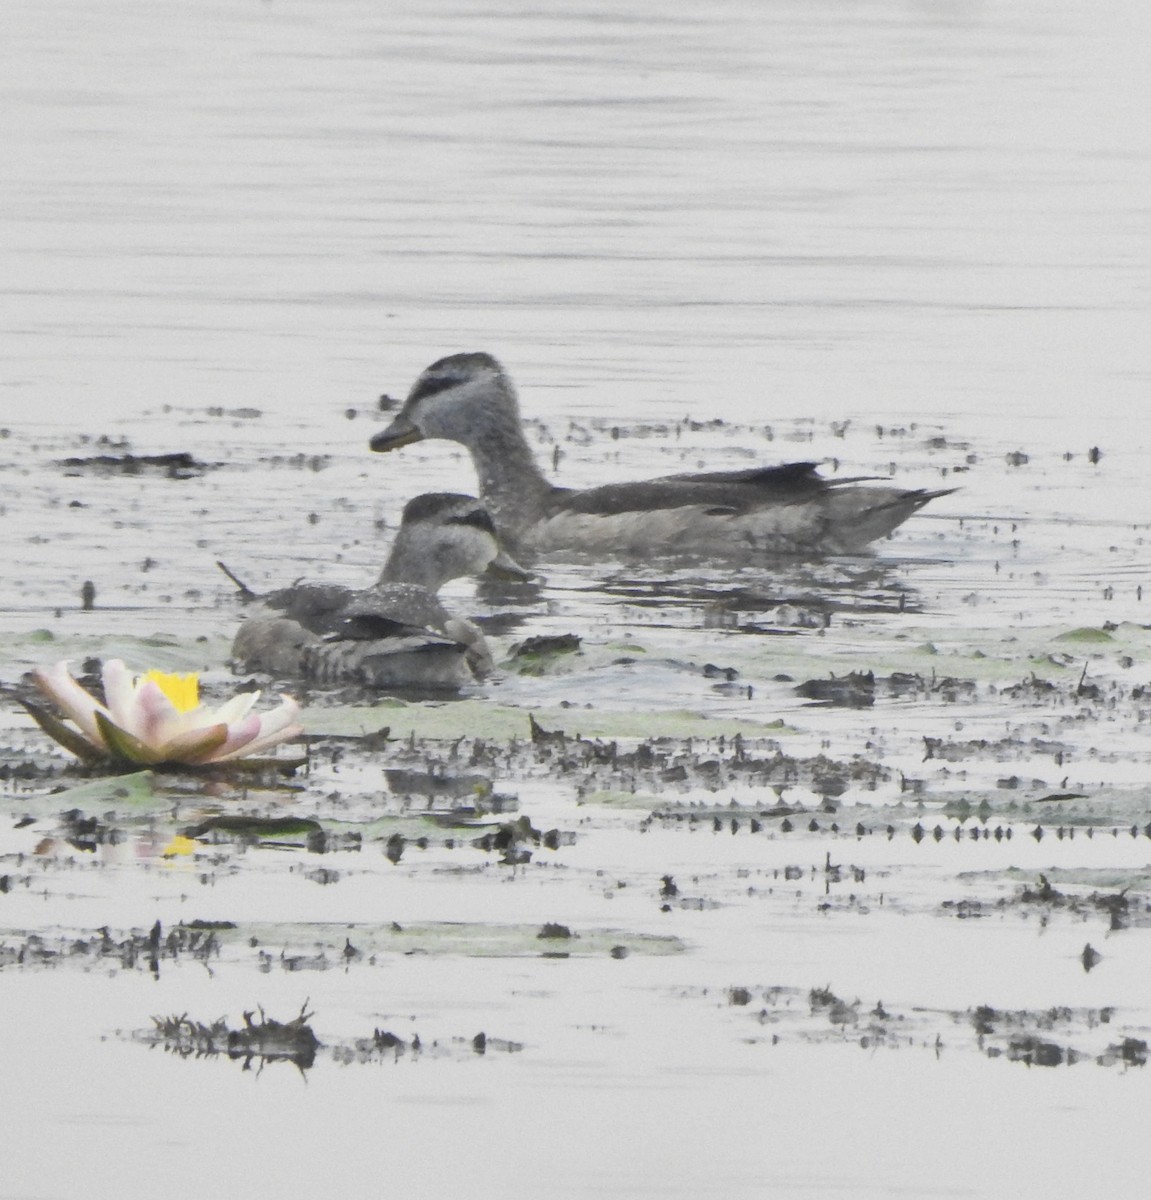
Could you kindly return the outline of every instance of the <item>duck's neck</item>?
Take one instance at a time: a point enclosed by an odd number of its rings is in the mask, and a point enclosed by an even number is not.
[[[379,584],[401,583],[417,585],[435,594],[445,581],[437,555],[428,553],[426,545],[421,546],[419,540],[412,537],[408,531],[401,527],[378,580]]]
[[[470,440],[469,448],[478,478],[481,499],[491,514],[503,541],[514,546],[525,530],[541,517],[543,500],[554,489],[542,473],[524,434],[515,411],[500,416]]]

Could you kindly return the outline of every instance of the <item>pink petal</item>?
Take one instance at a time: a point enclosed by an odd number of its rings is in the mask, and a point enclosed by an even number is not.
[[[101,672],[107,708],[114,723],[121,728],[137,737],[141,736],[136,717],[136,689],[133,678],[121,659],[114,659],[106,661]]]
[[[280,694],[281,703],[274,709],[262,716],[264,731],[269,732],[280,727],[295,723],[300,711],[300,706],[294,697],[286,694]]]
[[[245,692],[240,692],[212,711],[212,716],[215,721],[231,725],[246,717],[261,694],[259,690]]]
[[[217,761],[225,757],[242,756],[240,752],[247,753],[246,748],[261,734],[262,720],[259,715],[254,713],[229,726],[227,740],[213,752],[209,761]]]
[[[259,734],[240,749],[216,755],[216,761],[256,754],[280,743],[300,735],[304,732],[303,727],[295,721],[299,711],[299,703],[292,697],[281,694],[281,704],[275,709],[259,717],[261,725]]]
[[[68,670],[68,662],[64,660],[47,669],[37,668],[33,673],[36,684],[79,728],[83,734],[95,746],[107,750],[95,721],[95,712],[99,709],[103,710],[94,697],[79,685]]]
[[[181,715],[159,686],[154,680],[146,680],[136,690],[136,735],[143,741],[151,745],[160,745],[188,727],[186,722],[181,720]]]
[[[209,761],[228,761],[243,757],[258,755],[275,746],[305,733],[303,725],[295,724],[270,735],[258,737],[240,750],[227,755],[215,758]]]
[[[160,762],[194,765],[214,760],[215,753],[227,738],[227,727],[220,723],[180,731],[159,749]]]

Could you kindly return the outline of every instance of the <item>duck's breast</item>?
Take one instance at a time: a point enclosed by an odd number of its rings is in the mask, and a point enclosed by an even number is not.
[[[262,609],[254,612],[242,621],[233,643],[231,656],[235,669],[243,671],[259,671],[282,677],[301,676],[304,653],[310,648],[320,644],[321,639],[298,622],[286,617],[274,610]]]

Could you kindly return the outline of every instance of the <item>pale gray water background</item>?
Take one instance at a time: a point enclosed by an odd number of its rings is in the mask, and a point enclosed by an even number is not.
[[[863,633],[890,630],[893,588],[908,588],[933,633],[967,623],[988,632],[1146,621],[1147,566],[1151,263],[1150,13],[1140,4],[837,3],[484,7],[350,3],[7,3],[0,17],[3,500],[5,680],[30,664],[26,635],[93,578],[107,611],[56,619],[67,637],[189,629],[210,638],[202,665],[219,670],[238,610],[211,563],[223,557],[256,587],[309,574],[370,576],[405,498],[425,488],[474,486],[457,450],[435,443],[377,459],[365,451],[379,391],[401,396],[423,365],[456,349],[496,352],[515,378],[545,455],[559,440],[563,483],[811,456],[929,486],[963,484],[879,550],[886,615],[861,617]],[[729,898],[728,916],[673,914],[665,926],[694,947],[687,957],[551,963],[433,959],[366,976],[270,977],[230,990],[187,967],[152,984],[129,976],[3,975],[4,1151],[4,1200],[137,1191],[371,1195],[395,1185],[416,1196],[1133,1196],[1142,1185],[1146,1072],[1027,1071],[971,1057],[748,1044],[734,1014],[708,1019],[732,983],[832,984],[851,994],[941,1004],[1145,1004],[1151,969],[1134,935],[1091,977],[1077,971],[1082,930],[950,929],[952,973],[940,979],[938,922],[887,921],[873,948],[841,925],[777,924]],[[303,893],[274,876],[249,892],[115,870],[10,900],[6,926],[66,919],[82,925],[232,914],[237,904],[331,920],[513,919],[533,908],[522,887],[374,875]],[[365,1014],[410,1012],[446,1035],[482,1027],[529,1043],[518,1057],[373,1068],[244,1074],[220,1062],[186,1063],[100,1037],[183,1008],[206,1019],[257,1002],[287,1017],[310,992],[327,1028],[365,1032]],[[771,658],[700,624],[700,605],[738,583],[778,601],[798,587],[748,570],[656,590],[656,605],[636,605],[625,573],[562,565],[519,632],[575,631],[602,643],[640,637],[693,663],[738,661],[772,709],[796,717],[785,689],[770,690]],[[729,717],[748,703],[673,665],[634,677],[607,656],[601,677],[502,681],[509,702],[685,707]],[[747,852],[741,843],[631,837],[606,825],[567,853],[571,869],[710,874]],[[61,476],[54,459],[97,451],[101,434],[145,454],[186,448],[222,469],[186,483]],[[875,725],[911,765],[907,709],[875,717],[833,713],[799,736],[836,754],[856,753]],[[651,926],[651,897],[606,899],[579,879],[553,918]],[[1147,746],[1131,716],[1097,738],[1130,751],[1089,778],[1145,781]],[[1015,846],[1011,862],[1092,865],[1072,850]],[[571,821],[565,802],[539,784],[524,810]],[[632,436],[689,415],[727,428]],[[927,705],[910,734],[949,731],[954,717]],[[968,737],[1004,729],[1002,708],[971,714]],[[1135,841],[1100,862],[1148,860]],[[926,856],[901,845],[896,858],[914,875]],[[815,663],[845,646],[805,639]],[[693,1009],[675,989],[713,988]]]

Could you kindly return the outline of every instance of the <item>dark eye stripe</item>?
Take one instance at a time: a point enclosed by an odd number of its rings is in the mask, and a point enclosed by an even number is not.
[[[444,523],[471,526],[482,530],[496,537],[496,530],[492,518],[485,508],[475,508],[468,512],[452,516]]]
[[[455,493],[427,493],[416,496],[405,505],[403,516],[405,523],[438,520],[444,525],[453,524],[469,525],[496,534],[490,514],[473,497]]]
[[[426,376],[417,381],[408,398],[408,403],[413,403],[456,386],[460,381],[459,377],[454,375],[439,375],[435,376]]]

